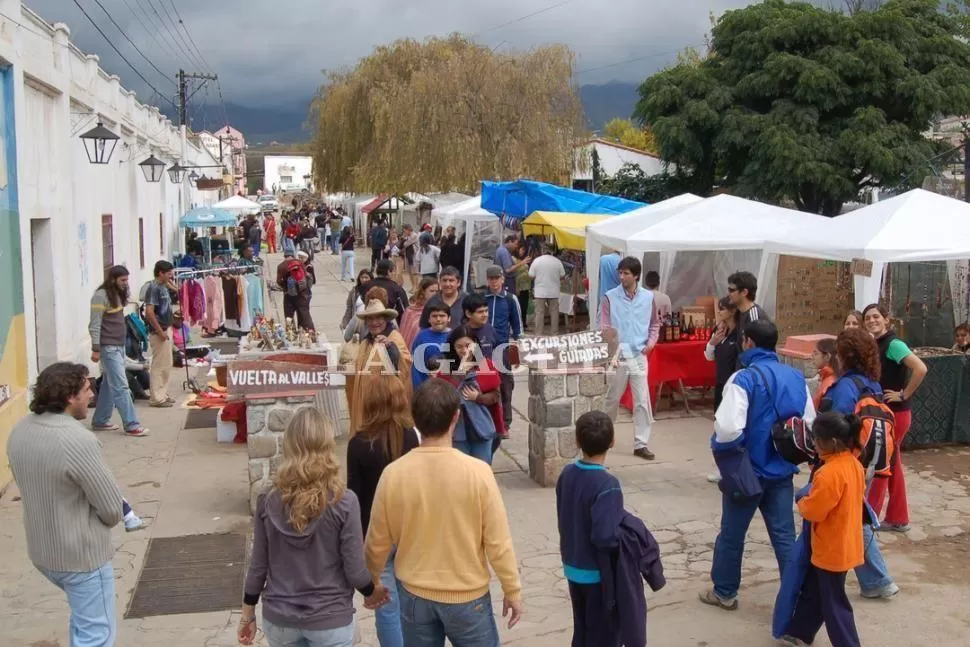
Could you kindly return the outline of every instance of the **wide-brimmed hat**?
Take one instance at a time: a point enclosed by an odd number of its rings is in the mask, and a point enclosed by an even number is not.
[[[309,255],[306,251],[301,250],[296,253],[296,257],[301,260],[305,261],[309,259]]]
[[[371,317],[382,317],[386,319],[396,319],[398,315],[397,310],[386,308],[380,300],[376,299],[371,299],[366,305],[364,310],[357,314],[357,318],[362,320]]]

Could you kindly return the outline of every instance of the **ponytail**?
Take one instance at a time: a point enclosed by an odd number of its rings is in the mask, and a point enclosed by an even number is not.
[[[817,416],[812,428],[813,437],[817,440],[825,440],[832,441],[848,450],[862,450],[860,435],[862,427],[862,420],[854,414],[845,415],[834,411],[830,411]]]
[[[860,435],[862,428],[862,421],[860,417],[854,414],[849,414],[844,416],[845,422],[849,429],[849,435],[846,439],[849,448],[855,450],[861,450],[863,447],[860,440]]]

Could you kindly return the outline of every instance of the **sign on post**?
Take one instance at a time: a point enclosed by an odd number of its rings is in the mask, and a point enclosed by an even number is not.
[[[856,276],[860,276],[868,278],[872,276],[873,264],[870,260],[858,258],[854,258],[851,262],[850,267],[850,273]]]
[[[548,370],[573,370],[606,366],[615,354],[617,348],[615,331],[611,329],[606,330],[586,331],[569,334],[522,339],[518,342],[522,362],[533,368],[540,368]]]
[[[237,360],[229,362],[227,369],[227,392],[231,395],[265,395],[270,396],[283,393],[310,393],[331,388],[342,388],[346,382],[345,375],[317,366],[295,363],[260,360]]]

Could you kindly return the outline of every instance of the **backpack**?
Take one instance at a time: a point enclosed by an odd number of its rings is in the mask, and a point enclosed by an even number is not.
[[[309,286],[306,269],[302,262],[298,260],[294,260],[287,266],[286,295],[291,296],[297,296],[302,292],[307,290]]]
[[[799,415],[783,419],[777,409],[770,383],[764,373],[756,365],[749,368],[759,375],[767,390],[776,414],[776,420],[771,427],[771,434],[774,446],[779,455],[787,461],[796,465],[814,462],[817,455],[810,428]]]
[[[874,477],[886,478],[891,475],[891,464],[895,446],[895,419],[892,411],[862,380],[855,376],[850,377],[860,394],[854,412],[862,422],[859,440],[862,448],[859,458],[865,471],[867,484]]]

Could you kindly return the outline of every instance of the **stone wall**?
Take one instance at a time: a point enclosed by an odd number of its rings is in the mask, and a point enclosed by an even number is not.
[[[295,410],[302,406],[314,406],[315,397],[311,396],[253,399],[247,401],[247,418],[250,497],[250,510],[255,513],[257,495],[269,486],[282,460],[282,434]]]
[[[562,468],[576,457],[575,422],[578,417],[591,410],[603,410],[607,385],[605,372],[601,371],[580,373],[546,372],[530,368],[528,413],[529,423],[529,474],[534,481],[545,487],[554,486]]]

